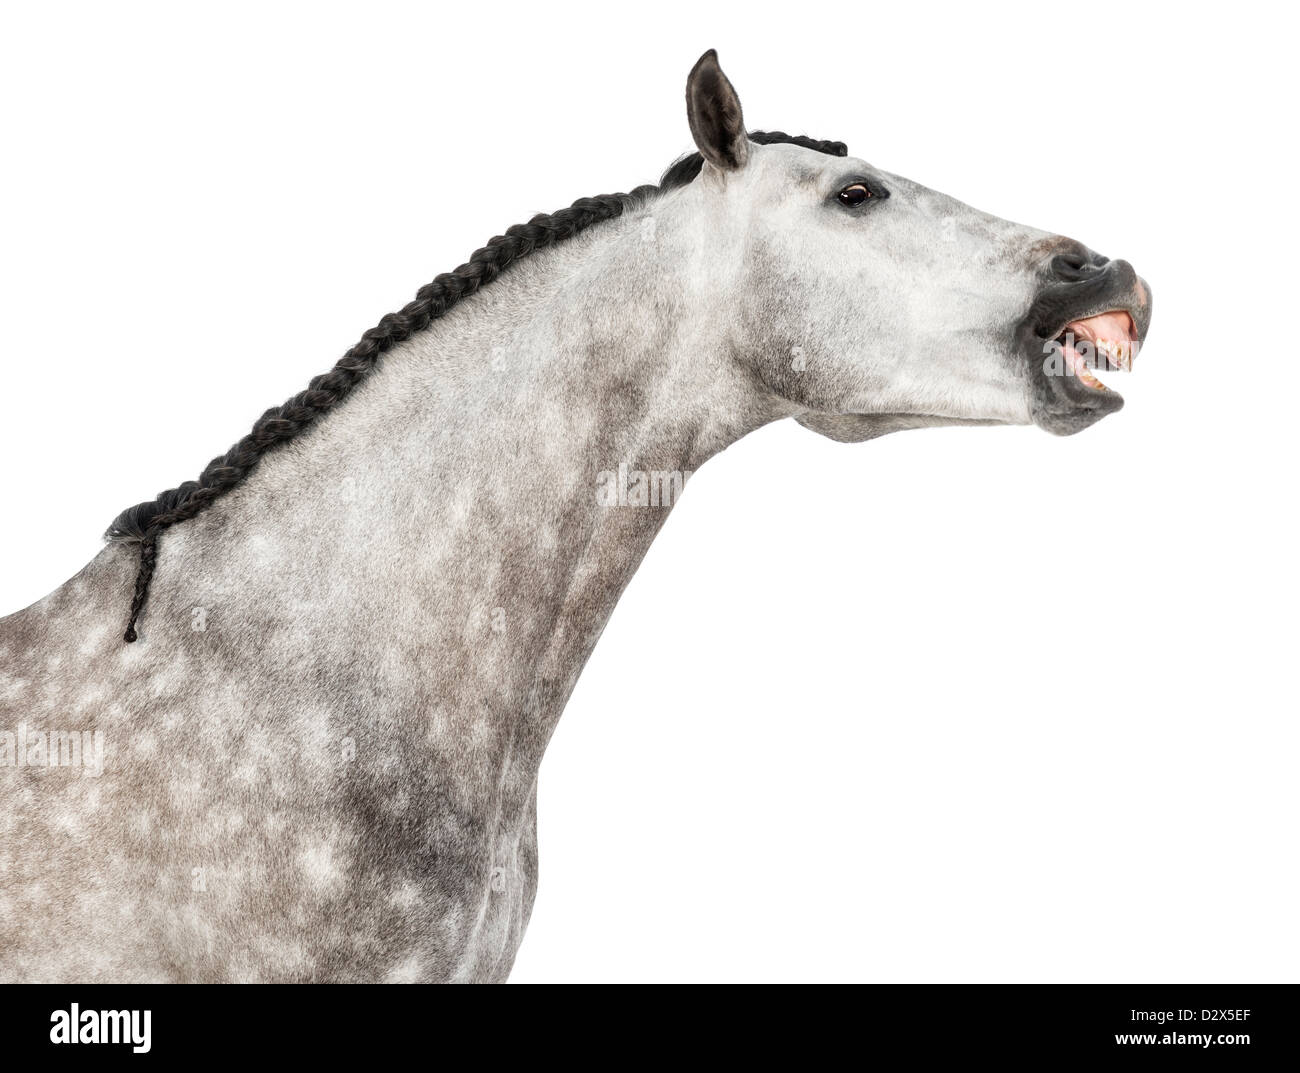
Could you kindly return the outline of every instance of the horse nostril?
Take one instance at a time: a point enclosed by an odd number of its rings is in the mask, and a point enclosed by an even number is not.
[[[1099,270],[1106,264],[1108,259],[1079,244],[1074,244],[1071,248],[1053,257],[1051,261],[1051,268],[1054,276],[1065,282],[1076,282],[1087,278]]]

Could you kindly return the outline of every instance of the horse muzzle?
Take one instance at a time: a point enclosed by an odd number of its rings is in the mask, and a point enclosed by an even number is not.
[[[1123,407],[1123,397],[1100,380],[1099,371],[1130,371],[1149,330],[1151,314],[1151,289],[1127,261],[1108,259],[1068,239],[1065,248],[1049,262],[1050,279],[1039,292],[1023,320],[1015,327],[1017,352],[1029,363],[1032,418],[1039,426],[1060,436],[1076,433]]]

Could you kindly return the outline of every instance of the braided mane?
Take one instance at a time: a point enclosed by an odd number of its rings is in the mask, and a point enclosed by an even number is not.
[[[700,153],[679,158],[664,174],[658,186],[644,185],[628,193],[584,198],[550,215],[541,214],[496,236],[452,272],[441,274],[417,292],[416,298],[397,312],[386,315],[326,373],[315,377],[304,391],[264,413],[255,423],[250,433],[208,464],[196,481],[189,481],[123,511],[105,533],[110,542],[139,544],[139,564],[124,641],[137,640],[136,623],[145,605],[158,554],[158,539],[167,528],[194,517],[247,478],[267,452],[303,432],[347,397],[374,369],[381,354],[425,328],[462,299],[496,279],[505,268],[536,250],[553,245],[667,191],[684,186],[696,178],[704,165]],[[758,144],[791,144],[835,156],[847,155],[845,143],[819,140],[777,132],[750,132],[749,139]]]

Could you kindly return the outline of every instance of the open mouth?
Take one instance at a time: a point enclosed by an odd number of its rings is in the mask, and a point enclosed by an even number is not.
[[[1131,371],[1139,347],[1138,331],[1130,313],[1122,310],[1113,310],[1072,321],[1059,333],[1055,340],[1063,355],[1066,371],[1090,390],[1101,392],[1111,390],[1096,374],[1098,370]]]
[[[1121,260],[1099,261],[1094,258],[1091,268],[1079,277],[1042,288],[1015,330],[1016,345],[1027,364],[1031,390],[1030,409],[1033,422],[1055,435],[1072,435],[1124,407],[1123,397],[1102,381],[1110,372],[1131,370],[1140,344],[1145,339],[1151,317],[1151,291],[1129,263]]]

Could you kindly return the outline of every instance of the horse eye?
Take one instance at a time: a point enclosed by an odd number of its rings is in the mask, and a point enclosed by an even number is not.
[[[839,202],[848,206],[858,206],[874,195],[864,183],[855,183],[841,190],[838,195]]]

